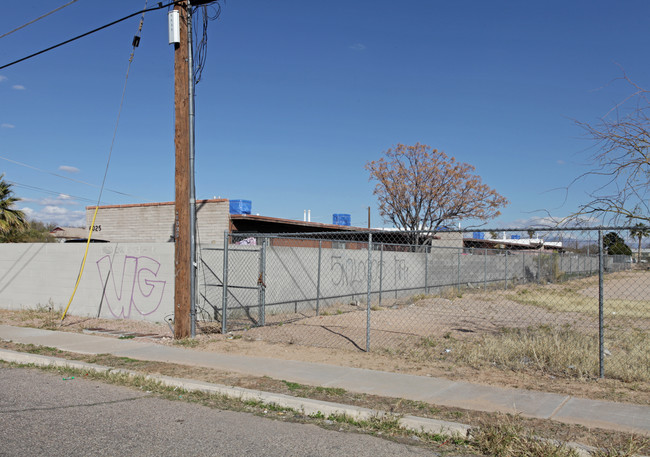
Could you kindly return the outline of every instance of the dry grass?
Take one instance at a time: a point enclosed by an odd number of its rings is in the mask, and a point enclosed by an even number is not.
[[[577,331],[566,325],[560,326],[542,325],[524,329],[503,329],[499,334],[483,336],[478,342],[463,341],[456,345],[455,359],[476,368],[491,364],[509,370],[534,370],[541,374],[567,378],[597,378],[599,374],[599,344],[597,336]],[[626,382],[650,382],[650,364],[648,358],[648,346],[650,342],[650,335],[646,332],[630,330],[629,332],[617,332],[608,339],[608,354],[605,361],[608,377]]]
[[[597,316],[599,312],[598,291],[598,278],[589,278],[548,285],[529,284],[515,288],[501,295],[522,304],[536,306],[556,312],[579,312]],[[604,285],[604,310],[607,318],[618,317],[626,317],[636,319],[650,319],[650,277],[647,271],[626,271],[605,276]]]
[[[597,449],[589,454],[593,457],[636,457],[645,454],[650,447],[650,439],[637,436],[631,436],[623,443],[616,445],[610,445]]]
[[[557,312],[579,312],[597,316],[599,312],[599,299],[583,295],[569,287],[550,290],[537,286],[533,288],[522,288],[508,295],[512,300],[522,304],[537,306]],[[608,317],[615,316],[633,318],[650,319],[650,301],[646,300],[616,299],[605,299],[603,307]]]
[[[494,421],[472,431],[472,442],[481,452],[487,455],[503,457],[517,457],[521,456],[538,457],[580,457],[576,451],[567,447],[563,444],[541,439],[533,435],[519,423],[508,416],[500,416]]]
[[[385,348],[381,351],[390,356],[425,364],[437,359],[458,366],[466,366],[479,370],[487,368],[497,368],[508,371],[523,372],[554,378],[590,380],[599,378],[599,346],[598,335],[577,331],[568,325],[559,326],[540,325],[526,328],[504,328],[497,333],[486,334],[475,338],[456,339],[449,331],[441,337],[435,336],[421,337],[416,344],[395,348]],[[627,383],[650,383],[650,335],[646,332],[631,329],[626,332],[617,332],[607,340],[605,366],[607,377]]]
[[[62,311],[55,309],[53,305],[48,305],[46,306],[40,305],[35,308],[25,310],[20,314],[20,318],[27,326],[31,323],[38,323],[38,328],[51,329],[55,329],[59,327],[61,322]]]

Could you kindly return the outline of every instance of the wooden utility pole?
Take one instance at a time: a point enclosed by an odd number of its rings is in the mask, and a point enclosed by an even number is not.
[[[174,61],[175,77],[175,212],[174,230],[175,250],[175,281],[174,304],[174,339],[186,338],[190,336],[191,278],[190,274],[191,262],[190,215],[190,166],[189,161],[190,141],[189,132],[190,128],[189,111],[189,79],[188,68],[189,48],[187,36],[187,1],[181,1],[175,5],[175,10],[179,11],[180,21],[180,43],[175,45]]]

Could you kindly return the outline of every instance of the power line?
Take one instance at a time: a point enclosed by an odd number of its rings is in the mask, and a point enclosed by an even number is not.
[[[195,36],[195,40],[194,41],[198,43],[194,52],[194,59],[195,67],[193,71],[193,84],[195,85],[200,82],[203,69],[205,65],[207,57],[207,45],[208,37],[207,30],[209,21],[217,20],[220,16],[221,12],[221,5],[218,0],[212,0],[216,4],[216,8],[210,5],[196,6],[194,7],[193,11],[201,10],[200,27],[194,28]],[[212,15],[208,9],[209,7],[212,11]],[[192,2],[193,6],[196,2]],[[201,38],[199,41],[199,34]]]
[[[95,203],[95,200],[83,197],[76,196],[62,192],[55,191],[38,187],[7,180],[7,182],[16,187],[24,188],[26,189],[35,190],[46,194],[59,196],[64,195],[73,198],[77,200],[84,201],[92,203]]]
[[[44,18],[78,1],[79,0],[73,0],[37,18],[12,30],[2,35],[0,35],[0,39],[1,39],[13,33],[38,21],[39,20]]]
[[[129,59],[126,72],[122,95],[120,101],[118,112],[113,135],[108,154],[107,161],[101,186],[97,202],[97,207],[100,204],[108,172],[113,150],[122,111],[126,94],[126,90],[131,67],[134,58],[135,50],[138,46],[143,25],[147,3],[147,0],[145,0],[145,7],[142,11],[142,15],[139,24],[138,30],[132,43],[132,50]]]
[[[33,166],[28,164],[13,160],[3,156],[0,156],[0,159],[7,161],[11,163],[31,169],[57,177],[88,186],[96,188],[101,186],[94,184],[62,175]],[[108,191],[121,195],[136,198],[148,202],[152,202],[152,201],[143,197],[111,189],[105,189]]]
[[[176,0],[166,4],[158,3],[158,6],[136,12],[90,31],[77,36],[27,56],[7,64],[0,66],[0,70],[9,67],[47,52],[92,34],[109,27],[124,21],[132,17],[152,11],[163,9],[176,4],[180,1]]]

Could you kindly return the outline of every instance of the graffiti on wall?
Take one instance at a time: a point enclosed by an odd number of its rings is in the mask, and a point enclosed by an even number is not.
[[[367,260],[363,260],[351,258],[346,258],[341,255],[332,255],[330,258],[330,272],[333,286],[353,286],[359,284],[367,284],[368,280],[368,275]],[[392,266],[395,285],[408,283],[409,279],[409,270],[408,263],[405,259],[394,257],[393,262],[381,261],[372,259],[372,283],[379,282],[379,271],[383,280],[389,275],[388,268]]]
[[[368,277],[367,260],[363,260],[351,258],[345,258],[341,255],[332,255],[330,259],[330,272],[333,286],[344,286],[360,284],[367,284]],[[403,284],[409,281],[409,269],[406,260],[395,257],[393,264],[395,284]],[[390,265],[388,262],[371,259],[372,283],[379,282],[379,271],[383,280],[389,274],[387,270]]]
[[[133,312],[146,316],[155,312],[162,302],[166,285],[166,281],[158,279],[161,263],[149,257],[143,256],[136,257],[125,255],[122,261],[122,268],[114,268],[119,264],[118,260],[106,255],[96,262],[103,287],[103,299],[113,317],[118,318],[129,318]]]
[[[340,255],[332,255],[330,259],[330,268],[333,286],[341,286],[354,285],[358,283],[363,283],[367,281],[367,274],[366,261],[349,258],[344,258]]]
[[[406,261],[403,259],[399,259],[395,256],[394,262],[395,284],[400,284],[409,281],[409,268]]]

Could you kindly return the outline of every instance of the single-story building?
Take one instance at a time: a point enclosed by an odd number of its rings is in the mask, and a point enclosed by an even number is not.
[[[248,238],[254,238],[258,234],[295,234],[308,240],[300,241],[299,246],[318,245],[317,241],[310,242],[309,238],[327,239],[327,233],[338,232],[349,232],[349,236],[332,235],[332,242],[342,244],[349,249],[362,248],[367,240],[368,229],[346,225],[329,224],[262,216],[233,210],[237,205],[230,204],[241,201],[224,199],[197,200],[197,239],[200,244],[214,244],[222,246],[225,231],[242,234],[230,242],[240,242]],[[93,239],[115,243],[156,242],[173,242],[175,202],[170,202],[99,206],[94,222],[95,205],[86,207],[86,227],[94,226]],[[387,250],[401,250],[401,245],[414,244],[413,235],[399,230],[370,229],[373,235],[373,242],[384,244]],[[463,247],[462,233],[450,231],[442,231],[431,237],[419,237],[420,244],[427,238],[430,244],[440,247]],[[271,242],[275,245],[296,244],[288,239],[276,238]]]

